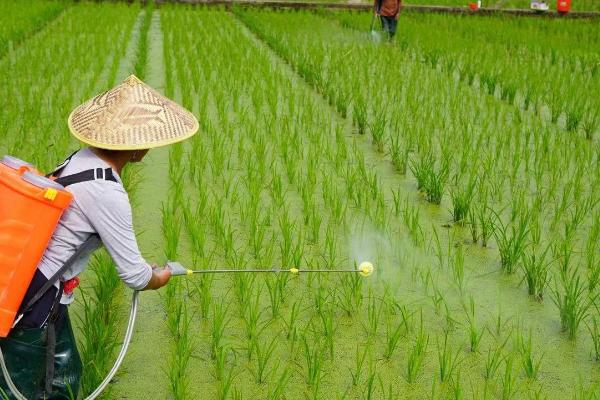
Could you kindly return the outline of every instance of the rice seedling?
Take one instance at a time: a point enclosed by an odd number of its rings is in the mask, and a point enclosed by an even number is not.
[[[599,384],[591,384],[586,387],[580,380],[577,388],[575,394],[574,392],[573,400],[597,400],[600,396],[598,392],[599,390]]]
[[[380,153],[384,153],[385,141],[385,137],[386,129],[388,122],[386,116],[387,110],[381,109],[378,114],[379,115],[374,116],[373,122],[371,123],[370,130],[373,142]]]
[[[222,379],[218,381],[217,390],[217,398],[220,400],[225,400],[230,398],[240,400],[242,399],[241,393],[234,389],[233,395],[230,397],[229,394],[231,390],[233,382],[234,377],[234,371],[232,367],[226,376]]]
[[[464,258],[464,253],[463,246],[459,245],[456,250],[452,256],[452,260],[451,264],[454,281],[458,288],[461,293],[463,292],[465,283]]]
[[[366,134],[367,122],[367,114],[366,105],[364,101],[361,97],[355,97],[353,104],[353,109],[352,111],[354,124],[357,128],[360,135]]]
[[[269,383],[268,396],[267,394],[269,400],[278,400],[283,397],[287,387],[290,377],[290,371],[286,368],[278,377],[274,384]]]
[[[390,154],[393,165],[400,174],[405,175],[407,170],[409,157],[409,145],[402,148],[402,144],[400,141],[400,135],[391,134],[388,148],[389,147],[388,151]]]
[[[389,382],[389,383],[386,390],[386,388],[383,380],[380,375],[379,378],[378,376],[380,390],[382,394],[382,399],[389,400],[394,400],[398,398],[398,396],[395,390],[394,391],[394,386],[392,382]]]
[[[523,253],[528,246],[528,238],[530,230],[529,222],[530,213],[526,211],[520,214],[517,221],[508,223],[503,223],[500,216],[496,213],[494,213],[496,220],[494,224],[494,234],[501,257],[501,262],[502,270],[508,274],[512,274],[516,270],[518,261],[521,259]]]
[[[223,344],[223,338],[229,322],[231,318],[228,317],[228,309],[229,305],[225,305],[223,301],[213,303],[212,312],[211,343],[211,356],[214,360],[217,356],[217,350],[222,348]]]
[[[366,333],[369,337],[376,337],[379,327],[379,322],[383,311],[383,307],[381,303],[370,292],[367,307],[367,319],[366,323],[363,323],[363,327]]]
[[[324,358],[320,341],[316,337],[315,340],[309,341],[305,334],[302,337],[302,343],[304,359],[306,366],[306,383],[313,389],[313,393],[317,393],[320,387],[323,374],[323,366]]]
[[[590,333],[592,340],[593,347],[591,352],[592,358],[596,361],[600,361],[600,325],[597,320],[596,316],[591,317],[591,322],[586,322],[587,327]]]
[[[254,349],[253,344],[258,339],[259,333],[263,331],[268,325],[268,321],[261,325],[260,321],[263,313],[260,306],[260,291],[250,298],[246,306],[243,309],[242,319],[244,323],[245,333],[249,344],[247,348],[248,352],[248,359],[250,360]]]
[[[514,363],[512,356],[509,355],[504,361],[505,365],[504,372],[500,378],[501,392],[501,396],[500,396],[502,400],[509,400],[515,397],[517,393],[518,389],[516,386],[516,379],[517,377],[514,373],[513,363]]]
[[[439,339],[437,345],[438,351],[439,373],[440,382],[445,382],[449,380],[453,375],[456,369],[462,361],[459,358],[459,354],[460,350],[458,350],[453,355],[453,351],[451,347],[448,343],[448,332],[446,331],[444,335],[444,341],[443,346],[440,346]]]
[[[176,207],[171,197],[168,203],[163,203],[161,211],[162,211],[162,228],[165,241],[165,257],[169,260],[175,260],[177,256],[177,252],[181,230],[181,226],[180,219],[175,211]]]
[[[350,369],[350,373],[352,378],[352,386],[358,386],[362,377],[362,373],[367,353],[370,350],[368,346],[365,347],[361,354],[360,347],[357,343],[355,355],[355,360],[354,364],[353,369]]]
[[[271,315],[272,319],[273,319],[279,316],[280,310],[282,304],[283,298],[283,291],[282,280],[277,276],[268,276],[265,281],[268,290],[269,300],[271,311]]]
[[[363,286],[363,280],[360,276],[354,275],[344,275],[341,279],[341,285],[337,302],[337,306],[344,310],[347,316],[351,316],[359,310],[360,310],[363,302],[362,290]],[[357,268],[356,262],[354,267]]]
[[[490,237],[494,236],[496,231],[495,226],[493,222],[493,214],[490,208],[487,207],[485,203],[478,208],[477,215],[478,224],[480,232],[481,243],[483,247],[487,247],[488,242]]]
[[[213,285],[214,279],[214,275],[206,274],[206,275],[198,277],[198,279],[193,281],[192,285],[199,303],[200,314],[202,318],[207,318],[209,313],[210,308],[212,304],[212,298],[211,289]]]
[[[191,322],[191,317],[184,302],[177,302],[174,310],[169,313],[177,313],[176,323],[176,327],[171,327],[174,338],[173,346],[169,360],[168,373],[171,393],[175,399],[186,399],[189,395],[189,378],[186,372],[188,368],[189,363],[193,346],[189,335]],[[175,333],[172,329],[176,329]]]
[[[475,302],[473,296],[470,296],[468,306],[465,304],[463,304],[463,308],[467,317],[467,327],[468,335],[469,339],[470,351],[477,353],[484,333],[484,330],[477,325],[475,306]]]
[[[496,376],[502,362],[506,360],[507,356],[503,354],[504,344],[493,349],[490,345],[486,357],[484,375],[485,380],[488,381]]]
[[[333,304],[322,309],[318,310],[322,325],[322,329],[324,341],[329,353],[331,360],[334,360],[334,348],[335,336],[337,329],[337,325],[335,321],[335,309]]]
[[[426,177],[423,188],[427,195],[427,200],[432,203],[439,205],[445,190],[445,186],[449,175],[449,162],[445,157],[435,169],[435,163],[428,164],[426,168]]]
[[[461,376],[461,371],[459,367],[456,372],[454,377],[452,377],[451,384],[451,389],[450,398],[454,399],[455,400],[462,400],[464,397],[464,390],[462,385]]]
[[[222,344],[215,348],[214,352],[215,356],[213,357],[214,363],[214,376],[216,380],[222,382],[226,377],[225,371],[227,363],[228,358],[232,350],[230,345],[226,344]]]
[[[406,325],[406,321],[400,321],[395,328],[391,325],[391,323],[388,318],[386,336],[386,344],[384,352],[384,357],[389,360],[392,356],[397,347],[402,336],[407,333]]]
[[[411,159],[409,165],[410,169],[417,181],[417,190],[425,190],[429,176],[429,172],[432,168],[435,161],[432,156],[428,153],[423,153],[419,154],[417,159]]]
[[[421,311],[421,316],[419,330],[415,339],[415,342],[412,348],[408,353],[405,379],[406,378],[407,382],[411,384],[415,383],[421,373],[425,356],[429,342],[429,335],[424,332],[422,312]]]
[[[476,211],[475,211],[473,207],[471,207],[467,215],[467,226],[468,226],[471,237],[472,242],[473,244],[477,244],[479,240],[479,229]]]
[[[553,260],[547,261],[547,255],[550,248],[549,245],[542,251],[538,251],[538,248],[533,248],[528,252],[522,254],[521,264],[524,275],[524,280],[526,281],[528,289],[528,294],[538,301],[542,301],[545,288],[548,284],[550,278],[549,275],[549,270]]]
[[[370,365],[369,372],[366,379],[365,386],[363,390],[363,398],[369,400],[373,399],[374,397],[375,390],[376,388],[375,379],[377,375],[376,368],[372,365]]]
[[[581,322],[586,320],[589,315],[589,311],[595,304],[598,294],[588,296],[586,292],[586,288],[579,275],[576,269],[572,268],[568,270],[561,270],[560,277],[557,281],[552,289],[552,299],[559,310],[562,331],[567,333],[570,340],[575,340]]]
[[[254,348],[254,353],[256,357],[256,368],[252,371],[255,377],[256,383],[260,384],[264,383],[266,378],[269,373],[268,366],[271,359],[276,348],[278,337],[276,336],[267,344],[263,343],[260,339],[255,340],[253,344]]]
[[[537,379],[539,372],[543,356],[535,357],[532,353],[532,334],[530,329],[527,339],[524,337],[522,332],[518,332],[516,340],[517,341],[516,346],[519,352],[521,359],[521,364],[526,375],[528,379],[533,380]]]
[[[421,226],[421,222],[419,209],[415,206],[411,205],[408,198],[406,198],[402,209],[402,213],[403,221],[405,225],[408,229],[412,239],[414,243],[418,246],[422,246],[424,243],[424,232]]]
[[[460,186],[458,182],[455,182],[454,187],[450,192],[453,208],[452,213],[454,222],[462,224],[469,214],[470,213],[471,203],[474,195],[477,182],[474,174],[464,186]],[[459,181],[459,178],[455,176],[455,181]]]

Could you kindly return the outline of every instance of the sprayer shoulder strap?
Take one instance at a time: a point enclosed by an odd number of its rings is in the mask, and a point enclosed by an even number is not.
[[[30,310],[31,308],[60,278],[83,254],[97,247],[100,242],[100,238],[94,234],[89,237],[61,267],[56,273],[51,276],[48,280],[29,301],[24,308],[21,309],[20,314],[24,314]]]
[[[55,181],[65,187],[78,183],[97,180],[100,179],[109,181],[118,182],[111,168],[96,168],[79,172],[71,175],[59,177]],[[53,176],[56,176],[62,172],[69,163],[74,155],[78,152],[76,151],[68,157],[49,174],[45,176],[49,178]]]
[[[101,169],[103,168],[96,168],[83,171],[70,175],[58,178],[54,181],[65,187],[78,183],[97,180],[101,179],[109,181],[118,182],[114,176],[113,172],[111,168]]]

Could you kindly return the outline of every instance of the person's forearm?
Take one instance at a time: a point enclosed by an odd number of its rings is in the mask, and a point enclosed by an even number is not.
[[[146,286],[141,290],[155,290],[165,286],[168,282],[170,278],[171,274],[169,268],[164,269],[159,271],[155,270],[152,271],[152,275],[150,280]]]

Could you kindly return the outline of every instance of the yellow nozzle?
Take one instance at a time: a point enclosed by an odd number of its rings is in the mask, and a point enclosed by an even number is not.
[[[193,275],[194,273],[194,271],[193,270],[187,269],[186,271],[186,275]]]
[[[295,274],[299,274],[299,269],[297,268],[293,268],[295,267],[289,269],[289,271],[290,273]]]
[[[358,269],[361,276],[366,277],[370,276],[373,272],[374,268],[373,264],[367,261],[365,261],[360,264]]]

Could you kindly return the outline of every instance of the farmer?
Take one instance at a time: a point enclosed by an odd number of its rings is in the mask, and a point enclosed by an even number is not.
[[[78,284],[79,276],[85,269],[91,253],[102,244],[113,259],[119,276],[126,285],[135,290],[157,289],[167,284],[171,275],[170,269],[155,270],[141,255],[133,228],[130,202],[120,176],[125,165],[141,161],[150,149],[181,141],[195,134],[199,124],[191,113],[161,95],[133,75],[118,86],[89,100],[74,110],[68,120],[71,133],[87,146],[72,155],[52,174],[74,195],[74,201],[63,215],[40,262],[21,306],[21,317],[7,339],[0,342],[11,376],[17,387],[28,399],[58,399],[77,398],[81,366],[66,306],[73,301],[73,290]],[[0,388],[10,395],[10,391],[0,373]],[[59,270],[67,263],[73,263],[65,272]],[[49,289],[43,293],[45,283]],[[53,278],[58,280],[51,285]]]
[[[377,18],[378,16],[381,20],[382,29],[388,36],[390,42],[396,34],[397,25],[399,14],[401,10],[402,4],[402,0],[375,0],[374,4],[375,14]]]

